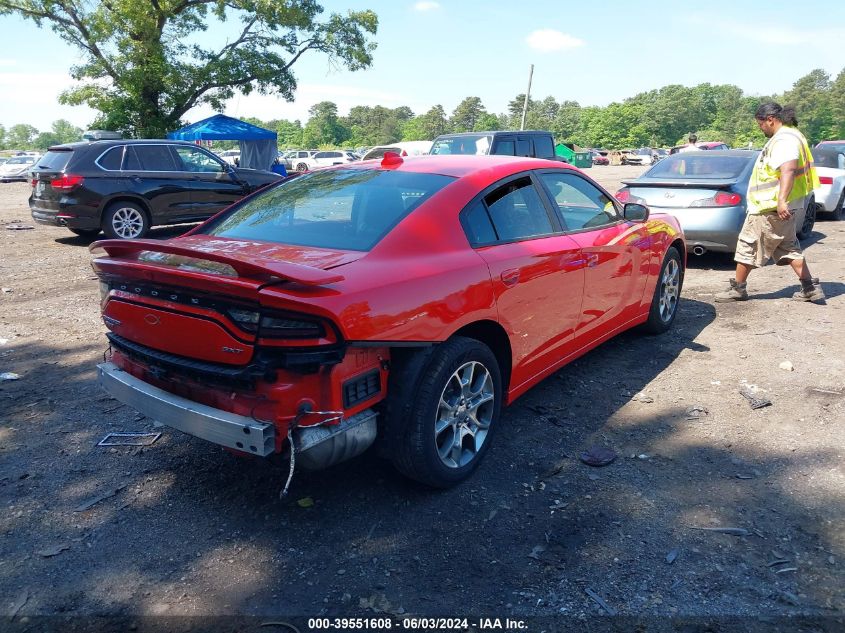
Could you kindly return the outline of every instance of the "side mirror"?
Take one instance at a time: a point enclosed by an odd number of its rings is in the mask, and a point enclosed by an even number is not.
[[[635,203],[626,203],[623,208],[623,216],[626,220],[636,222],[645,222],[649,216],[649,209],[646,205]]]

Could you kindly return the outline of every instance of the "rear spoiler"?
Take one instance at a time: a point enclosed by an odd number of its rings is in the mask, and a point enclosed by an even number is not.
[[[661,181],[654,180],[646,181],[622,181],[622,184],[631,187],[672,187],[695,188],[715,188],[719,189],[728,188],[736,184],[737,180],[717,180],[701,181],[667,180]]]
[[[305,285],[318,286],[343,281],[345,276],[314,267],[289,262],[275,261],[246,261],[218,252],[208,252],[184,247],[173,242],[138,239],[135,240],[105,240],[94,242],[88,249],[95,254],[99,250],[104,250],[110,257],[136,260],[141,253],[147,251],[177,255],[226,264],[236,271],[239,277],[261,277],[273,276]],[[152,262],[140,262],[146,265],[157,265]]]

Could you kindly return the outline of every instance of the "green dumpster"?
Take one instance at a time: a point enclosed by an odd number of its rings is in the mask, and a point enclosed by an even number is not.
[[[568,162],[573,165],[580,168],[588,168],[592,167],[592,158],[590,152],[586,151],[582,151],[580,147],[570,143],[558,143],[555,148],[555,154],[560,157],[564,158]]]

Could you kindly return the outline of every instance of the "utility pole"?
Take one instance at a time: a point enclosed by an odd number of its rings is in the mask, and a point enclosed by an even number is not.
[[[531,86],[533,75],[533,71],[534,65],[531,63],[530,67],[528,87],[525,97],[522,115],[521,121],[520,130],[524,130],[527,111],[529,102]]]

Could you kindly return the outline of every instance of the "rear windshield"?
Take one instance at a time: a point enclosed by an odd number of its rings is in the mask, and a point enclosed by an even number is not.
[[[428,198],[455,179],[447,176],[378,170],[341,169],[315,172],[291,179],[246,201],[205,229],[208,235],[334,249],[368,251],[403,218]]]
[[[845,169],[845,146],[842,150],[838,151],[829,150],[819,147],[814,150],[812,150],[813,160],[817,167],[823,167]]]
[[[72,155],[72,151],[66,150],[56,151],[58,150],[49,150],[45,155],[40,158],[36,166],[37,169],[41,169],[53,171],[62,171],[68,163]]]
[[[689,156],[691,155],[686,153],[677,153],[659,162],[642,176],[649,178],[672,179],[688,179],[692,177],[708,179],[730,179],[737,178],[749,164],[755,160],[757,154],[749,152],[749,156],[726,156],[715,154]]]
[[[460,136],[444,136],[436,139],[429,154],[436,155],[446,155],[450,154],[473,155],[480,154],[485,155],[489,153],[493,138],[489,135],[462,135]]]

